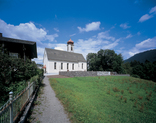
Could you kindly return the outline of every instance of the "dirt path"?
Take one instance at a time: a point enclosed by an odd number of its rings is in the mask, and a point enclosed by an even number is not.
[[[34,103],[35,105],[32,111],[32,113],[30,117],[28,118],[28,122],[35,123],[70,123],[69,119],[66,117],[68,117],[64,110],[64,109],[60,102],[55,96],[55,94],[51,87],[49,82],[49,78],[47,77],[46,76],[43,80],[43,85],[45,86],[41,89],[43,89],[41,92],[43,91],[43,93],[39,95]]]

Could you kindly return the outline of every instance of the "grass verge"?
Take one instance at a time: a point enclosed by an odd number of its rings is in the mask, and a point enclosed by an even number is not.
[[[71,121],[73,122],[96,123],[111,122],[116,123],[120,122],[133,123],[137,123],[156,122],[156,85],[154,82],[135,78],[131,77],[115,76],[103,76],[101,77],[85,77],[63,78],[51,78],[50,83],[56,94],[56,95],[62,103],[64,105],[65,109],[69,113]]]

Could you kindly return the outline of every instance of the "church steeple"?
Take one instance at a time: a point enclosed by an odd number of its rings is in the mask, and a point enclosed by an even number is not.
[[[71,39],[70,37],[70,39],[67,43],[67,51],[70,52],[74,52],[74,43]]]

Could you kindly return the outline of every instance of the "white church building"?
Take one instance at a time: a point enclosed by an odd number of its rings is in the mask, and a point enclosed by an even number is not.
[[[46,74],[50,74],[55,75],[59,74],[59,71],[87,71],[87,65],[86,61],[83,56],[83,55],[78,53],[74,53],[74,42],[70,39],[67,43],[67,51],[58,50],[54,49],[45,48],[43,59],[43,65],[44,71]]]

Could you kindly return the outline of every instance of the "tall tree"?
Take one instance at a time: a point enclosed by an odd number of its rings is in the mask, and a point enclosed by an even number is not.
[[[121,65],[123,63],[123,59],[121,54],[117,55],[114,50],[105,49],[107,50],[100,49],[102,50],[99,50],[97,54],[93,53],[89,53],[87,56],[87,60],[88,70],[101,71],[115,71],[119,73],[122,73],[123,69]]]
[[[98,67],[97,64],[97,59],[98,61],[97,56],[97,54],[95,53],[89,53],[87,56],[87,70],[91,71],[92,70],[96,71]]]

